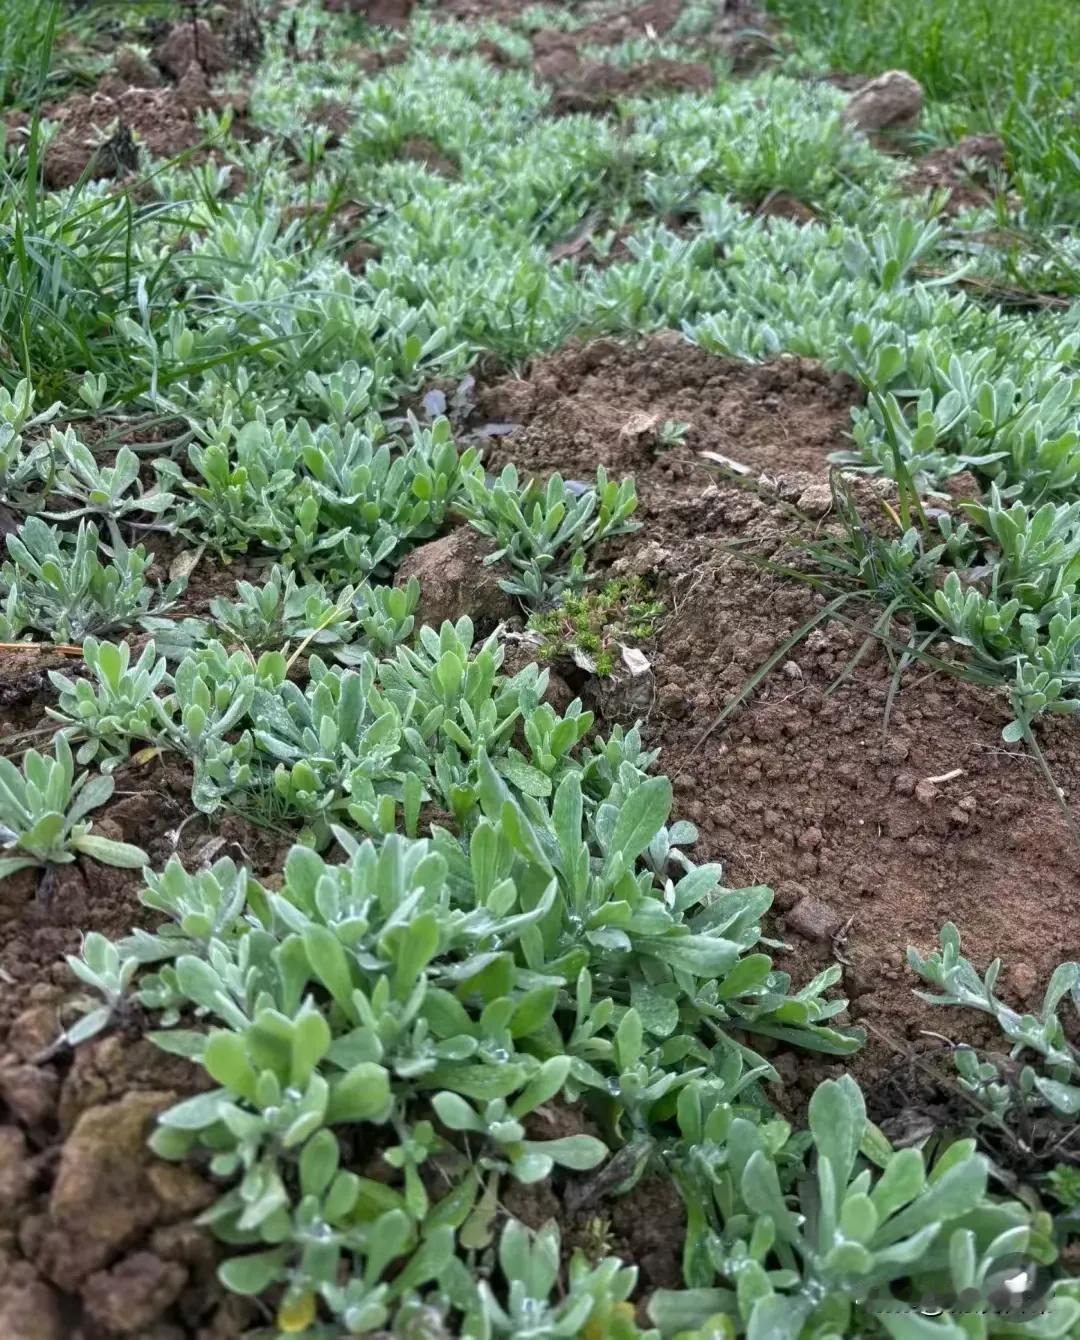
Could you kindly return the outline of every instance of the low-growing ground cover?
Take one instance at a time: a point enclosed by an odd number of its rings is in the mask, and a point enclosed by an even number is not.
[[[0,62],[8,141],[0,209],[0,708],[0,1332],[17,1340],[271,1336],[960,1337],[1080,1335],[1076,917],[1080,411],[1064,57],[1038,7],[1024,29],[985,7],[1002,52],[858,45],[857,6],[767,14],[732,0],[596,0],[560,5],[373,2],[191,11],[8,6]],[[1016,128],[1052,105],[1062,130],[1051,163]],[[902,64],[921,80],[865,86],[836,74]]]

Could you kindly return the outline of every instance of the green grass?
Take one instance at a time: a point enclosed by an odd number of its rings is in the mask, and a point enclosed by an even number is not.
[[[903,68],[921,82],[932,104],[931,119],[953,137],[986,128],[1003,134],[1024,202],[1034,222],[1080,222],[1080,117],[1080,7],[1047,0],[1018,5],[1009,0],[893,0],[882,4],[881,0],[770,0],[769,7],[797,40],[810,46],[805,56],[832,69],[870,75],[892,68]]]
[[[41,95],[48,83],[55,29],[61,10],[60,0],[0,0],[0,108],[32,103]]]

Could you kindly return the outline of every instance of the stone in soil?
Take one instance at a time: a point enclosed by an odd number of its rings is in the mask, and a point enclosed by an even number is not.
[[[445,620],[454,622],[468,614],[479,632],[489,631],[500,621],[511,617],[515,611],[510,598],[498,585],[504,570],[497,566],[485,566],[484,558],[493,551],[493,546],[470,527],[462,526],[442,537],[421,546],[408,554],[395,575],[395,585],[404,586],[413,575],[419,580],[421,589],[419,602],[415,615],[417,625],[428,624],[438,629]]]
[[[918,125],[923,105],[923,91],[919,82],[903,70],[890,70],[867,82],[851,96],[842,114],[842,121],[851,128],[869,133],[877,133],[887,130],[912,129]]]
[[[146,1143],[157,1116],[175,1101],[174,1093],[129,1093],[117,1102],[85,1111],[63,1147],[48,1206],[48,1218],[37,1261],[45,1275],[64,1290],[74,1293],[88,1276],[109,1264],[120,1250],[139,1239],[161,1217],[162,1207],[148,1175],[152,1158]]]

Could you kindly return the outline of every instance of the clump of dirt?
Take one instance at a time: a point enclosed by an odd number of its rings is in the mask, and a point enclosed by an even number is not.
[[[784,220],[802,225],[818,221],[819,216],[810,206],[788,191],[775,191],[768,194],[757,206],[754,212],[759,218]]]
[[[415,162],[433,173],[451,179],[459,177],[459,166],[455,161],[444,153],[434,141],[425,137],[415,136],[403,141],[398,150],[398,157],[407,161]]]
[[[1005,145],[997,135],[988,134],[970,136],[949,147],[933,151],[917,161],[913,169],[904,179],[904,188],[913,193],[946,189],[951,193],[945,211],[952,215],[963,210],[987,207],[993,203],[995,188],[1000,188],[1005,178]]]
[[[601,464],[612,474],[634,474],[650,539],[667,503],[700,496],[721,467],[702,453],[710,452],[744,468],[749,479],[764,473],[782,480],[790,502],[825,474],[827,453],[844,446],[844,431],[858,397],[854,382],[843,374],[830,375],[809,359],[785,358],[761,366],[715,357],[670,331],[633,346],[605,338],[533,360],[525,377],[508,377],[477,388],[474,423],[521,424],[520,430],[492,439],[485,455],[493,466],[513,462],[524,472],[586,478]],[[663,447],[658,434],[668,420],[687,425],[683,444]],[[746,509],[757,501],[736,491],[730,502]]]
[[[840,961],[853,1017],[871,1020],[878,1032],[853,1067],[866,1077],[894,1059],[880,1034],[906,1044],[921,1028],[942,1028],[941,1017],[915,998],[903,956],[911,943],[926,952],[946,919],[960,925],[966,949],[977,965],[1000,953],[1009,967],[1001,983],[1017,1003],[1035,1000],[1056,963],[1080,952],[1071,906],[1080,870],[1080,850],[1032,759],[1000,739],[1009,714],[1003,696],[942,673],[909,670],[896,690],[891,662],[869,631],[878,611],[859,600],[844,608],[850,619],[826,618],[826,595],[776,569],[806,566],[803,541],[839,535],[826,470],[826,454],[842,446],[855,387],[803,359],[754,366],[714,357],[671,336],[659,336],[632,347],[605,340],[535,360],[524,378],[507,378],[477,389],[478,417],[521,423],[521,429],[489,444],[492,465],[514,459],[523,469],[587,479],[598,465],[637,476],[644,530],[619,546],[612,571],[648,574],[671,611],[658,637],[646,649],[656,681],[656,699],[644,729],[675,784],[677,812],[700,826],[697,859],[722,860],[729,885],[770,884],[777,892],[771,929],[790,942],[777,961],[801,983],[824,965]],[[1068,721],[1040,728],[1042,747],[1066,798],[1080,798],[1080,741]],[[689,424],[684,445],[658,450],[656,427],[669,417]],[[712,451],[745,468],[745,475],[710,465],[699,451]],[[748,680],[780,650],[775,668],[747,692]],[[819,621],[782,652],[785,643],[814,619]]]
[[[325,127],[329,134],[326,147],[337,147],[352,129],[356,119],[356,110],[346,102],[322,99],[315,102],[307,113],[306,118],[307,122],[312,125]]]
[[[205,20],[188,21],[175,23],[153,49],[153,59],[172,80],[180,80],[194,62],[208,75],[222,73],[229,69],[231,64],[225,42]]]
[[[155,65],[135,47],[123,46],[116,51],[113,61],[113,71],[121,89],[125,87],[160,87],[163,81],[161,73]]]
[[[44,114],[60,128],[45,150],[43,168],[45,184],[54,190],[72,186],[85,174],[92,179],[126,176],[138,167],[140,145],[156,157],[171,157],[197,146],[203,137],[192,118],[192,110],[172,88],[128,88],[114,97],[104,93],[76,94],[49,108]]]
[[[495,547],[468,526],[461,526],[441,537],[419,546],[407,555],[395,574],[394,584],[401,587],[414,577],[420,582],[421,594],[415,614],[417,625],[428,624],[438,629],[444,621],[454,622],[467,614],[472,620],[479,636],[485,635],[501,621],[511,618],[515,614],[514,604],[498,584],[505,571],[484,562]]]
[[[659,91],[706,91],[713,86],[714,76],[711,67],[703,63],[659,58],[624,67],[593,60],[582,60],[575,50],[560,48],[536,61],[535,72],[539,78],[554,86],[550,109],[556,115],[601,111],[611,106],[617,99]]]
[[[378,50],[359,43],[353,44],[343,49],[339,56],[343,64],[354,66],[366,75],[375,75],[388,68],[401,64],[407,59],[409,50],[407,44],[402,40],[395,45]]]
[[[364,17],[371,25],[399,29],[405,26],[417,0],[323,0],[323,8],[331,12],[343,12]]]

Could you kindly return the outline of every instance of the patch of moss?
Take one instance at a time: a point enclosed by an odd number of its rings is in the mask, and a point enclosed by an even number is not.
[[[608,676],[613,672],[618,646],[642,641],[654,635],[657,619],[663,614],[663,602],[652,598],[644,579],[635,576],[613,580],[598,590],[566,595],[557,606],[531,617],[528,627],[545,639],[536,653],[540,659],[547,661],[574,656],[575,651],[586,654],[593,662],[597,675]]]

